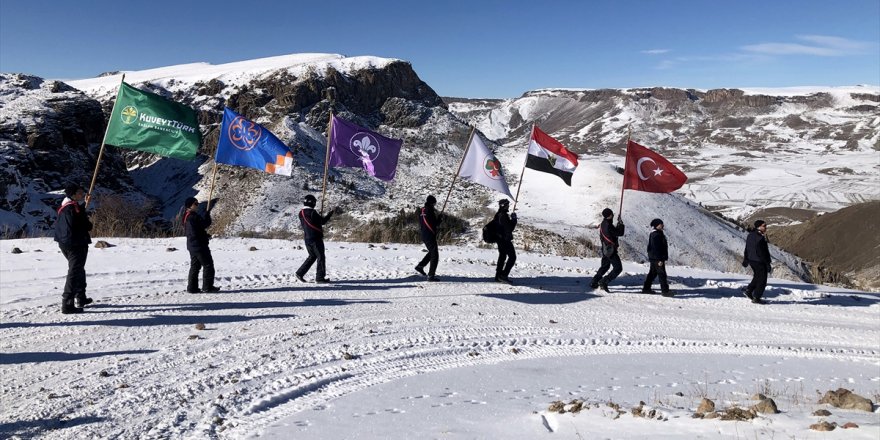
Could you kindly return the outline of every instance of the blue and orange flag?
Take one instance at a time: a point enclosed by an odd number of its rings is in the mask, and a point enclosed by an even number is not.
[[[225,108],[215,159],[217,163],[254,168],[270,173],[291,176],[294,164],[293,155],[289,148],[268,130],[258,124],[246,119],[228,108]]]

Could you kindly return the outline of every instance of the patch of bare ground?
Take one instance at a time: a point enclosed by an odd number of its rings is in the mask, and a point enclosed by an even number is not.
[[[712,173],[710,177],[722,177],[730,175],[743,176],[749,173],[753,168],[739,165],[726,164],[721,166]]]
[[[770,241],[785,250],[811,262],[813,281],[819,283],[837,283],[865,290],[876,291],[880,290],[880,233],[877,220],[880,216],[880,201],[871,201],[850,206],[831,213],[815,217],[797,225],[772,227],[769,232]]]

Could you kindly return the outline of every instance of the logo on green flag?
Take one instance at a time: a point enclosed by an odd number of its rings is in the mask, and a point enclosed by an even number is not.
[[[196,112],[187,106],[171,101],[161,96],[140,90],[123,82],[120,86],[115,105],[109,121],[105,143],[121,148],[133,149],[169,157],[190,160],[194,158],[200,144],[201,139]]]

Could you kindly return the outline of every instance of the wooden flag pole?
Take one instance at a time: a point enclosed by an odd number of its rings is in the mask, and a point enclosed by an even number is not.
[[[467,145],[465,149],[462,157],[460,161],[456,172],[453,177],[452,182],[441,210],[441,214],[445,212],[445,208],[449,199],[455,183],[463,164],[463,162],[467,156],[471,143],[475,134],[475,126],[472,126],[470,134],[468,138]]]
[[[631,132],[632,134],[631,125],[628,128],[627,146],[625,156],[624,177],[624,181],[625,181],[627,173],[626,169],[627,165],[626,157],[628,156],[628,148],[631,138]],[[618,222],[620,222],[622,211],[624,192],[624,184],[622,181],[621,189],[620,204],[617,217],[618,217]]]
[[[526,164],[528,159],[528,147],[527,149],[527,153],[525,157],[524,163],[521,174],[518,184],[517,191],[514,202],[513,207],[511,212],[515,212],[517,203],[521,188],[524,174],[526,168]],[[532,128],[530,132],[529,142],[530,144],[531,139],[534,134],[534,129],[536,124],[533,122]]]
[[[217,146],[215,147],[214,154],[214,161],[211,181],[208,200],[207,199],[206,212],[210,212],[211,203],[212,201],[215,184],[218,165],[216,160],[216,156],[217,150],[219,146],[219,141]]]
[[[333,88],[329,88],[324,91],[327,92],[328,99],[330,103],[330,113],[328,125],[326,149],[325,156],[324,173],[322,187],[321,209],[320,210],[321,214],[323,214],[326,194],[327,179],[329,167],[331,140],[333,125],[333,108],[334,102],[332,94]]]
[[[109,132],[109,128],[112,121],[108,119],[107,125],[105,129],[105,133],[102,141],[93,175],[85,201],[85,207],[87,208],[90,202],[92,193],[95,185],[97,176],[102,158],[107,134]],[[113,112],[117,103],[118,103],[120,91],[126,75],[123,73],[121,78],[119,87],[117,92],[117,96],[113,106],[111,109],[111,113],[110,118],[112,119]]]

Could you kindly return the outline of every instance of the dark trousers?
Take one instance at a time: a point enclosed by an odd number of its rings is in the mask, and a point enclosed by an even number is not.
[[[62,298],[71,301],[75,298],[85,298],[86,285],[86,275],[84,267],[86,263],[88,252],[88,245],[68,247],[64,246],[59,246],[62,253],[68,262],[68,270]]]
[[[591,286],[597,286],[601,283],[607,284],[614,280],[622,271],[622,263],[616,250],[610,257],[603,256],[601,260],[601,265],[598,271],[593,278],[591,282]],[[608,275],[603,277],[608,270],[612,266],[614,267]]]
[[[423,238],[423,241],[428,251],[425,256],[417,266],[417,267],[424,268],[427,264],[429,267],[428,276],[433,276],[436,274],[436,270],[439,260],[439,255],[438,244],[435,238]]]
[[[326,278],[325,255],[325,250],[323,240],[317,240],[313,242],[306,242],[305,246],[308,253],[308,257],[296,272],[299,276],[303,277],[309,270],[314,263],[317,262],[316,273],[316,279],[319,280]]]
[[[210,249],[205,249],[196,251],[190,251],[191,261],[188,278],[187,290],[191,292],[195,292],[199,290],[198,285],[198,279],[199,271],[203,270],[203,275],[202,290],[212,289],[214,285],[214,278],[215,274],[214,265]]]
[[[661,292],[665,293],[669,291],[667,279],[666,267],[665,263],[658,260],[650,260],[650,268],[645,280],[643,288],[644,291],[649,291],[653,282],[656,277],[659,277],[659,280],[661,288]]]
[[[496,266],[496,277],[501,278],[507,278],[516,261],[516,255],[514,246],[512,241],[504,240],[498,240],[498,250],[499,254]]]
[[[766,263],[749,260],[749,263],[753,271],[753,277],[746,289],[746,292],[751,293],[751,297],[757,300],[762,298],[764,292],[767,284],[768,272]]]

